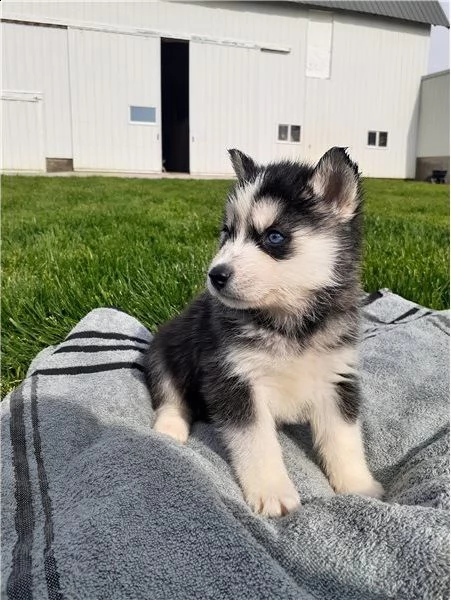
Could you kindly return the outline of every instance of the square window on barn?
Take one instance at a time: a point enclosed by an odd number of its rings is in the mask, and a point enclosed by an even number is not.
[[[379,132],[379,141],[378,143],[379,147],[387,147],[388,139],[388,132]]]
[[[136,106],[130,106],[130,121],[134,123],[156,123],[156,107]]]
[[[373,131],[369,131],[368,134],[368,140],[367,142],[368,146],[376,146],[376,140],[377,132]]]
[[[281,141],[288,141],[288,132],[289,126],[285,124],[279,124],[278,129],[278,140]]]
[[[299,125],[291,125],[290,130],[290,138],[291,142],[300,142],[301,132],[301,126]]]

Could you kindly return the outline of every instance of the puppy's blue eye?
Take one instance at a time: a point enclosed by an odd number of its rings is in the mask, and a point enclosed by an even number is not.
[[[266,237],[267,241],[272,245],[279,245],[284,242],[285,238],[280,232],[273,230],[269,232],[268,233]]]

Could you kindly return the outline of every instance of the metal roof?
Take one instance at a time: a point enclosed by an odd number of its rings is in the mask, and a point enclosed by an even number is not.
[[[450,73],[450,69],[446,69],[446,70],[439,71],[434,73],[432,73],[422,76],[422,81],[426,79],[436,78],[439,77],[448,75],[449,77]]]
[[[342,1],[326,0],[312,1],[294,0],[299,4],[307,5],[313,8],[318,7],[330,9],[334,9],[380,16],[419,23],[444,26],[449,28],[449,22],[439,2],[434,0],[425,0],[409,1],[405,0],[391,1],[382,0],[376,1],[366,0],[360,1],[346,0]]]

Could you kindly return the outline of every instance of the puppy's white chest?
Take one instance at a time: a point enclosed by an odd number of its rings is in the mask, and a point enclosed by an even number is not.
[[[340,380],[342,375],[356,373],[356,352],[354,348],[347,347],[329,351],[321,351],[313,348],[298,354],[286,352],[278,356],[266,351],[240,350],[233,355],[234,372],[248,381],[253,389],[256,400],[266,402],[276,422],[286,423],[303,421],[308,419],[312,404],[324,403],[333,396],[335,384]]]
[[[287,358],[276,362],[273,367],[255,381],[257,388],[261,386],[271,413],[276,421],[287,423],[307,420],[311,403],[317,401],[319,397],[327,393],[333,384],[333,373],[327,357],[321,356],[312,352],[308,352],[301,356]]]

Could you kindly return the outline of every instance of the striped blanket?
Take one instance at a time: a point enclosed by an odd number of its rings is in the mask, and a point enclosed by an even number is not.
[[[209,424],[197,423],[185,447],[152,431],[152,408],[143,379],[142,357],[151,336],[144,326],[128,314],[112,309],[97,309],[88,314],[58,346],[45,349],[34,360],[25,381],[1,403],[2,497],[2,597],[12,600],[177,599],[355,599],[436,599],[449,597],[448,555],[449,525],[448,395],[449,313],[426,310],[385,290],[366,298],[361,368],[364,397],[364,435],[370,467],[387,491],[383,501],[351,495],[337,497],[313,457],[309,428],[301,425],[283,428],[279,436],[290,475],[301,495],[301,510],[277,520],[254,515],[247,507],[220,444]]]

